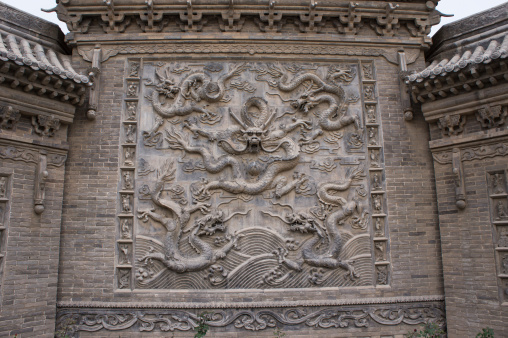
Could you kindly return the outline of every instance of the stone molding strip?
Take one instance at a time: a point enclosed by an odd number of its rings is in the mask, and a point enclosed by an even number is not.
[[[266,301],[256,302],[208,302],[204,303],[178,302],[109,302],[93,301],[87,302],[63,301],[57,302],[57,308],[77,308],[136,309],[218,309],[241,308],[280,308],[301,306],[310,307],[333,306],[360,305],[390,304],[401,303],[433,302],[440,301],[444,301],[444,295],[431,295],[429,296],[395,297],[377,298],[362,298],[335,300],[307,300],[275,302]]]
[[[352,56],[384,57],[387,61],[394,64],[398,64],[396,49],[368,48],[363,48],[340,45],[336,45],[300,44],[296,45],[290,44],[260,43],[219,43],[215,44],[211,43],[167,43],[163,44],[115,45],[101,45],[102,53],[101,62],[107,61],[111,57],[121,54],[217,54],[248,54],[250,55],[261,54],[313,55]],[[76,51],[82,56],[85,61],[92,62],[93,54],[95,46],[79,46]],[[406,49],[407,64],[412,64],[417,60],[420,54],[420,49]]]

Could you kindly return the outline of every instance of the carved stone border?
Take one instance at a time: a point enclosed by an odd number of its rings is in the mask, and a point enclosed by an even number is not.
[[[498,283],[499,303],[504,306],[508,306],[508,218],[507,205],[508,207],[507,173],[506,169],[500,169],[486,170],[486,180],[488,192],[488,197],[490,209],[490,217],[496,268],[496,275]]]
[[[194,329],[199,323],[200,315],[204,317],[206,324],[212,327],[224,327],[233,326],[237,329],[257,331],[275,327],[279,325],[288,326],[306,326],[320,329],[335,328],[347,329],[351,327],[363,328],[374,327],[385,325],[392,326],[404,324],[411,325],[416,325],[427,322],[432,322],[442,326],[446,324],[444,304],[443,300],[433,302],[395,303],[349,306],[321,307],[316,308],[284,307],[268,309],[254,309],[250,306],[246,308],[216,309],[204,313],[175,309],[146,309],[133,311],[125,308],[100,309],[94,308],[84,310],[73,308],[59,309],[57,317],[57,336],[68,336],[75,337],[76,332],[83,331],[94,332],[102,330],[113,331],[125,330],[136,331],[188,331]]]
[[[9,227],[11,210],[12,198],[12,186],[13,176],[12,172],[6,171],[0,171],[0,289],[3,285],[3,279],[5,271],[5,258],[7,246],[8,229]]]
[[[117,218],[117,234],[115,248],[115,256],[116,276],[115,289],[122,291],[132,291],[133,287],[133,255],[135,242],[134,229],[134,220],[135,200],[134,196],[136,171],[136,159],[135,154],[137,146],[136,139],[136,135],[138,116],[137,112],[139,103],[140,81],[139,70],[142,69],[142,59],[127,59],[125,66],[125,92],[122,117],[120,126],[121,132],[120,158],[122,159],[119,164],[118,201],[119,199]]]

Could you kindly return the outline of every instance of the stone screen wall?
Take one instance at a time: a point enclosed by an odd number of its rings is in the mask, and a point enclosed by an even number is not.
[[[398,67],[381,58],[303,59],[299,60],[270,58],[226,59],[147,57],[114,57],[102,63],[100,108],[95,123],[78,117],[71,127],[62,238],[62,258],[60,267],[58,328],[75,327],[79,332],[102,330],[100,334],[138,334],[140,330],[159,332],[167,326],[178,331],[192,330],[200,312],[214,313],[211,334],[224,334],[270,335],[274,324],[309,336],[327,327],[335,334],[347,336],[353,334],[375,337],[379,330],[391,335],[407,333],[413,325],[429,320],[444,323],[436,206],[432,201],[434,194],[431,160],[423,140],[427,139],[423,118],[407,123],[400,112],[399,79],[390,74]]]

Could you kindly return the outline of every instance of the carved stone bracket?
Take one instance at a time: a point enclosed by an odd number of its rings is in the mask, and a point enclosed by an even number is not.
[[[102,0],[107,7],[107,14],[102,14],[101,18],[103,22],[101,25],[106,33],[110,33],[119,32],[119,33],[124,32],[126,27],[131,23],[130,17],[126,17],[125,13],[116,13],[115,10],[114,0]]]
[[[256,2],[241,0],[230,0],[221,2],[213,1],[194,1],[190,0],[169,5],[163,3],[155,5],[153,0],[127,2],[123,1],[103,0],[105,5],[101,6],[86,3],[64,5],[60,2],[52,11],[56,11],[59,18],[67,23],[72,33],[78,33],[70,38],[79,40],[82,33],[86,32],[90,23],[95,24],[98,18],[106,33],[120,33],[125,31],[132,18],[137,17],[140,28],[136,27],[138,32],[160,31],[172,17],[178,16],[181,21],[180,28],[184,31],[200,32],[206,23],[216,24],[215,18],[219,17],[218,25],[222,31],[242,31],[244,18],[254,18],[261,32],[279,32],[284,23],[295,23],[301,33],[318,33],[327,19],[334,22],[341,34],[356,35],[360,27],[371,24],[379,35],[394,36],[401,24],[407,27],[412,40],[423,46],[429,46],[430,40],[427,35],[431,25],[437,23],[441,14],[429,7],[429,3],[405,2],[399,6],[391,3],[377,4],[366,2],[343,2],[331,1],[318,5],[316,0],[285,1],[278,3],[274,0],[260,1]],[[224,6],[224,2],[229,2],[230,6]],[[147,6],[142,6],[143,1]]]
[[[407,63],[406,53],[403,51],[399,51],[398,54],[400,76],[399,79],[399,83],[401,96],[401,100],[403,108],[404,119],[407,121],[411,121],[413,118],[413,110],[411,104],[409,91],[409,87],[404,80],[405,76],[404,75],[408,72]]]
[[[498,127],[504,124],[506,117],[508,113],[508,108],[498,105],[496,106],[486,106],[479,109],[476,114],[477,119],[481,124],[483,128],[493,128]]]
[[[429,322],[444,326],[445,322],[444,304],[440,302],[423,303],[385,304],[350,306],[307,308],[298,307],[294,308],[266,309],[215,309],[207,311],[206,324],[212,327],[224,327],[233,326],[238,329],[257,331],[275,327],[279,325],[316,327],[320,329],[339,328],[389,326],[404,324],[413,325]],[[72,336],[81,331],[95,332],[103,330],[112,331],[126,330],[133,331],[191,331],[198,325],[198,312],[179,309],[145,309],[133,311],[128,309],[59,309],[57,320],[57,330],[68,336]]]
[[[459,148],[454,148],[452,154],[453,154],[452,159],[452,164],[453,168],[452,170],[454,178],[455,186],[456,206],[460,209],[465,209],[466,205],[466,197],[464,179],[462,164],[461,159],[461,152]]]
[[[393,15],[394,11],[400,6],[398,4],[394,5],[388,2],[386,5],[385,15],[379,16],[376,19],[377,25],[372,25],[378,35],[390,36],[394,36],[395,33],[400,26],[399,22],[399,18]]]
[[[275,10],[276,0],[270,0],[267,12],[260,13],[259,18],[256,18],[256,22],[257,22],[260,30],[264,32],[279,32],[282,27],[283,22],[282,17],[283,16],[282,12],[276,12]]]
[[[234,0],[230,0],[229,9],[221,13],[221,17],[219,19],[219,26],[221,30],[226,32],[231,31],[237,32],[241,30],[245,21],[245,18],[241,18],[241,12],[235,11],[234,6]]]
[[[36,170],[35,174],[34,191],[34,210],[36,214],[40,214],[44,211],[45,207],[45,195],[46,181],[49,175],[47,168],[47,155],[45,152],[41,152],[39,156],[39,161]]]
[[[100,47],[97,47],[93,49],[92,63],[92,67],[89,71],[89,77],[93,78],[94,85],[90,88],[89,106],[87,113],[87,117],[89,120],[93,120],[96,118],[98,106],[100,90],[101,86],[100,85],[100,81],[97,80],[100,75],[101,71],[101,63],[102,51]]]
[[[53,116],[44,115],[32,116],[32,124],[35,133],[41,136],[47,136],[51,137],[54,136],[55,132],[59,130],[61,124],[59,119]]]
[[[0,107],[0,128],[5,129],[13,129],[18,121],[19,121],[21,115],[19,111],[20,110],[15,109],[11,106],[2,106],[4,107]]]
[[[201,31],[204,26],[208,20],[203,18],[202,12],[196,11],[192,4],[192,0],[187,0],[187,7],[186,11],[180,12],[179,14],[181,22],[180,27],[182,31],[186,31],[197,32]]]
[[[334,22],[334,24],[337,28],[339,33],[343,33],[347,35],[356,35],[359,29],[363,26],[362,21],[362,16],[357,13],[356,9],[358,4],[351,2],[350,1],[348,9],[348,15],[339,15],[339,20]]]
[[[144,32],[159,32],[169,23],[169,19],[164,19],[163,13],[155,13],[153,0],[146,0],[147,12],[143,12],[139,14],[140,18],[138,19],[138,23],[143,31]]]
[[[299,19],[300,32],[319,32],[321,28],[325,23],[322,15],[317,13],[317,3],[315,0],[311,0],[308,13],[300,14]]]

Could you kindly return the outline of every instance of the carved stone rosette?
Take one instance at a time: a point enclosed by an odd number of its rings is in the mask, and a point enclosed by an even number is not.
[[[378,108],[374,63],[369,61],[328,64],[320,63],[222,62],[171,62],[159,59],[128,59],[126,66],[125,95],[119,175],[117,251],[117,289],[227,289],[300,288],[389,285],[390,265],[383,163],[382,133]]]
[[[504,305],[508,304],[508,295],[505,291],[508,284],[508,199],[507,170],[487,171],[487,180],[490,204],[491,216],[491,220],[494,242],[495,251],[500,302]]]

